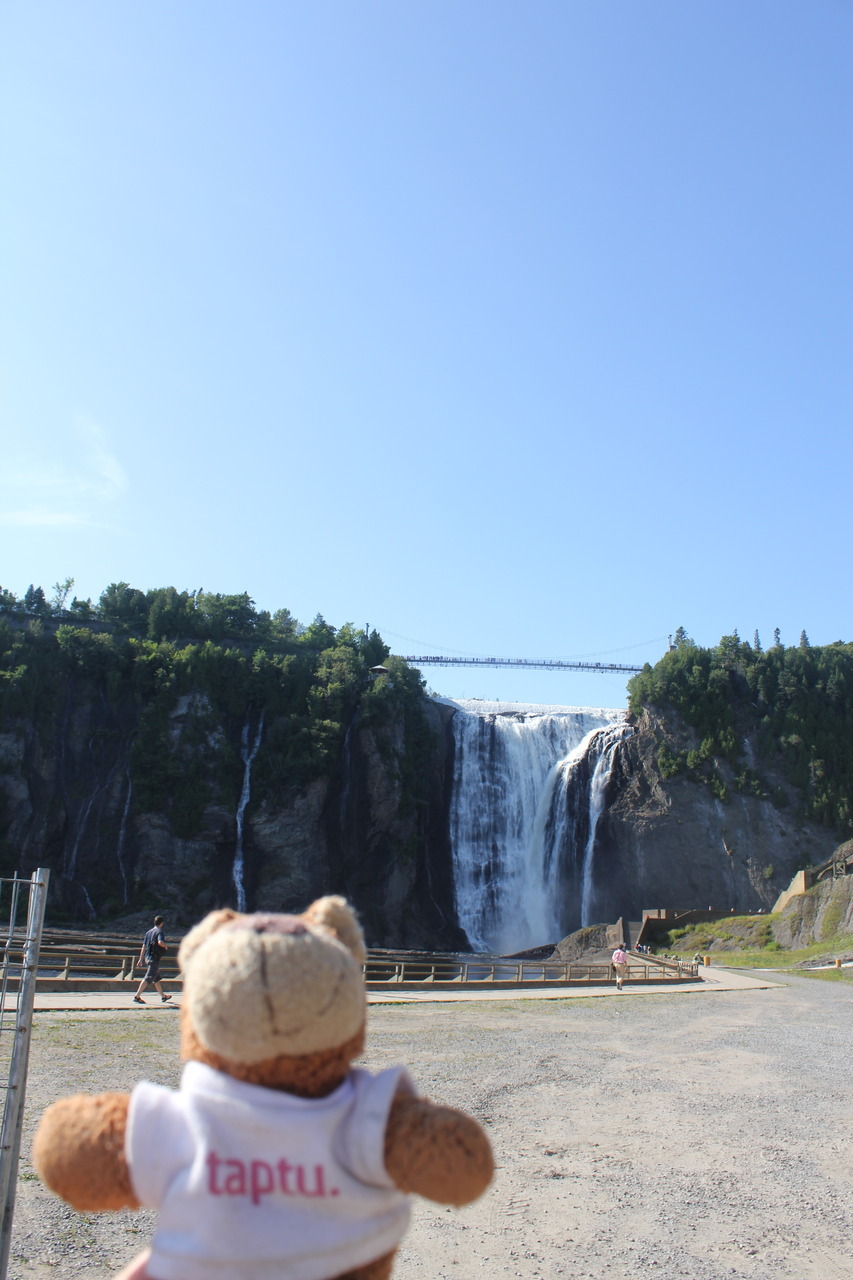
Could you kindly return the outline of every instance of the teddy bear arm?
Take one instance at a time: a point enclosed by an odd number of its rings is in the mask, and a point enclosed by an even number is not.
[[[387,1170],[399,1190],[416,1193],[440,1203],[462,1205],[475,1200],[489,1186],[494,1170],[494,1162],[488,1138],[479,1123],[471,1117],[454,1109],[435,1105],[422,1098],[398,1094],[393,1102],[385,1135],[385,1162]]]
[[[33,1159],[36,1169],[47,1186],[76,1209],[83,1211],[110,1210],[140,1206],[132,1188],[124,1147],[129,1095],[121,1093],[107,1093],[99,1096],[78,1095],[58,1101],[48,1108],[42,1117],[34,1140]]]

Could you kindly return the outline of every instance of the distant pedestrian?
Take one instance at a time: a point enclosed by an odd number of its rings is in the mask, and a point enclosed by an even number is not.
[[[617,990],[622,991],[624,980],[628,973],[628,955],[620,945],[613,953],[611,962],[616,974],[616,982]]]
[[[142,992],[152,983],[164,1002],[171,1000],[171,996],[163,992],[159,969],[161,956],[168,950],[163,929],[164,918],[158,915],[154,919],[154,926],[145,933],[136,967],[141,967],[145,962],[146,970],[134,997],[134,1001],[141,1004],[147,1003],[142,997]]]

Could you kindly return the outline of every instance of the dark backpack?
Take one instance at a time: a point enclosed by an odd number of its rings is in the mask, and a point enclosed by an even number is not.
[[[159,932],[158,928],[153,928],[146,933],[144,941],[144,957],[147,964],[150,964],[158,960],[163,950],[158,940]]]

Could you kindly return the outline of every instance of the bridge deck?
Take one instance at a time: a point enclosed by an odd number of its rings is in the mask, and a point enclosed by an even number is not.
[[[505,658],[491,657],[449,657],[434,655],[421,656],[406,656],[404,660],[414,666],[431,665],[475,667],[550,670],[576,670],[594,672],[601,674],[638,674],[644,669],[639,666],[611,663],[566,661],[554,659]]]

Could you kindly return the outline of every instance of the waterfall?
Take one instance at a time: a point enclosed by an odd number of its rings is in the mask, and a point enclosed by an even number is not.
[[[241,741],[241,756],[244,766],[243,784],[236,812],[236,846],[232,872],[232,879],[236,890],[238,911],[246,912],[246,898],[244,882],[244,853],[243,846],[244,814],[250,798],[251,790],[251,768],[261,742],[264,722],[264,714],[262,710],[251,748],[249,744],[250,718],[248,713],[243,727]]]
[[[123,858],[126,835],[127,825],[132,795],[132,779],[128,769],[127,776],[127,792],[121,820],[116,853],[123,886],[123,903],[127,904],[129,900],[127,876]]]
[[[583,857],[581,877],[581,928],[598,922],[593,915],[595,900],[594,857],[597,826],[604,808],[607,787],[611,777],[618,746],[632,731],[628,725],[618,724],[595,733],[589,745],[588,756],[594,764],[589,790],[589,830]]]
[[[84,803],[77,817],[73,831],[73,839],[70,849],[66,846],[63,861],[63,874],[69,880],[74,880],[75,876],[79,849],[89,815],[99,792],[99,787]]]
[[[558,940],[581,922],[584,911],[593,905],[595,834],[618,743],[628,732],[623,711],[454,701],[453,729],[455,750],[450,832],[457,916],[474,949],[507,954]]]
[[[70,881],[75,880],[79,850],[92,809],[99,797],[107,793],[117,769],[117,763],[112,764],[102,782],[97,782],[98,766],[95,749],[95,738],[91,737],[87,745],[87,755],[92,763],[92,771],[96,780],[92,791],[80,807],[73,825],[70,845],[66,843],[63,853],[63,876]]]

